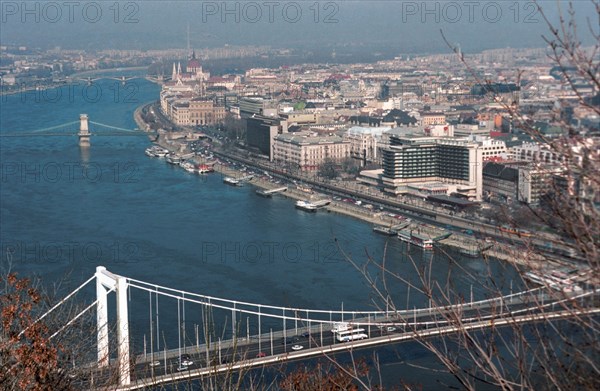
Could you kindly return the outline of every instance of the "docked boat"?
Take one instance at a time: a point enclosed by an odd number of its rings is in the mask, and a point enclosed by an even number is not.
[[[211,166],[206,164],[202,164],[198,166],[197,170],[198,174],[204,174],[214,172],[214,168]]]
[[[372,228],[374,232],[389,236],[393,236],[398,234],[397,230],[390,228],[392,227],[380,226],[376,226]]]
[[[263,197],[267,198],[271,198],[272,196],[272,194],[264,189],[258,189],[257,191],[256,189],[256,194],[257,194]]]
[[[242,184],[239,180],[232,177],[225,177],[223,180],[224,183],[233,186],[242,186]]]
[[[156,153],[155,151],[155,156],[160,158],[164,158],[169,152],[168,150],[160,148],[161,149],[157,149]]]
[[[295,207],[298,209],[308,212],[316,212],[318,208],[316,205],[308,201],[303,201],[301,200],[296,202]]]
[[[181,163],[181,159],[179,156],[171,154],[166,155],[166,159],[167,163],[175,165],[179,165]]]
[[[421,236],[413,232],[413,230],[399,230],[398,233],[398,238],[403,241],[408,243],[416,245],[426,250],[433,250],[434,240],[427,238]]]
[[[153,145],[152,147],[146,148],[145,153],[147,156],[154,157],[164,157],[169,153],[168,150],[156,145]]]
[[[188,161],[182,161],[180,164],[180,166],[188,172],[194,173],[196,170],[194,164]]]

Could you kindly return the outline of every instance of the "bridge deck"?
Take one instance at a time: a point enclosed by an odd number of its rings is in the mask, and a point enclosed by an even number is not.
[[[515,316],[507,316],[490,320],[475,321],[458,326],[452,325],[446,325],[433,328],[404,330],[400,332],[387,332],[383,335],[353,342],[335,343],[324,346],[316,346],[296,351],[290,351],[263,357],[249,356],[242,356],[234,361],[218,361],[214,359],[199,363],[185,370],[160,373],[155,367],[148,367],[145,372],[150,372],[146,378],[136,380],[127,386],[121,386],[118,390],[122,391],[140,389],[149,386],[210,375],[228,371],[232,371],[273,364],[348,351],[355,349],[370,347],[382,344],[395,343],[422,338],[445,335],[459,331],[466,331],[482,329],[490,327],[500,327],[528,322],[545,321],[551,319],[559,319],[573,316],[573,310],[560,310],[541,314],[527,314]],[[584,310],[577,310],[577,313],[594,314],[600,313],[600,307]]]

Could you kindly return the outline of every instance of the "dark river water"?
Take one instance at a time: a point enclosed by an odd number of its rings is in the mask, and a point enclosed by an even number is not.
[[[504,264],[454,256],[452,260],[440,251],[424,252],[414,246],[408,250],[401,241],[374,234],[369,224],[348,217],[321,212],[312,214],[296,210],[291,200],[278,196],[268,199],[256,196],[253,186],[237,188],[223,185],[221,175],[198,176],[144,155],[144,149],[151,144],[147,136],[93,136],[89,150],[80,150],[76,137],[42,136],[63,131],[45,129],[78,120],[81,113],[87,113],[91,121],[121,128],[134,129],[133,112],[140,104],[158,99],[159,87],[143,79],[135,79],[124,86],[115,80],[103,79],[95,82],[94,89],[82,83],[78,86],[1,97],[0,132],[4,135],[35,131],[41,136],[1,137],[0,237],[3,264],[24,275],[38,275],[46,285],[63,279],[64,294],[90,277],[98,264],[117,274],[183,290],[221,297],[265,304],[318,309],[374,310],[372,290],[360,273],[347,261],[348,256],[361,265],[367,260],[382,261],[385,253],[386,267],[403,278],[419,285],[417,271],[424,266],[432,266],[431,277],[443,286],[448,282],[467,298],[474,278],[484,282],[491,274],[506,291],[515,272]],[[148,298],[143,295],[133,295],[130,307],[133,338],[139,342],[148,331]],[[428,302],[413,289],[409,296],[406,285],[392,279],[389,292],[399,308],[427,306]],[[176,329],[176,317],[168,304],[161,325],[166,334]],[[93,300],[95,292],[93,285],[83,292],[82,300]],[[485,297],[485,289],[473,286],[474,298]],[[101,134],[104,129],[92,123],[91,130]],[[78,124],[71,124],[70,130],[78,129]]]

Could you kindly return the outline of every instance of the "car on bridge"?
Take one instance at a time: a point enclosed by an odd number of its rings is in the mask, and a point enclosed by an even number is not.
[[[296,344],[291,347],[292,349],[292,350],[296,351],[304,349],[303,348],[303,346],[298,344]]]
[[[194,364],[193,361],[192,361],[188,359],[183,359],[182,357],[182,360],[180,362],[180,366],[190,366]]]

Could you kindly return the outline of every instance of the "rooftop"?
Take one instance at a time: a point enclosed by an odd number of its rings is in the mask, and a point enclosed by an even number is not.
[[[310,132],[296,132],[294,133],[287,133],[281,134],[276,136],[275,139],[280,141],[298,145],[324,144],[345,143],[342,137],[337,135],[317,136]]]

